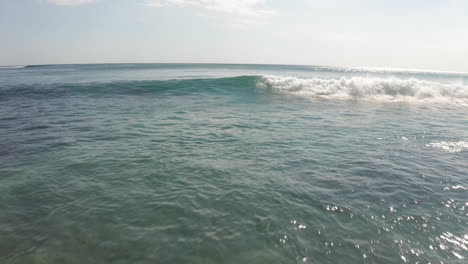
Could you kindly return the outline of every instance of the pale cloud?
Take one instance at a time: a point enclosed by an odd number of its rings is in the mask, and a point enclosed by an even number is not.
[[[97,1],[95,0],[47,0],[47,2],[52,4],[66,6],[74,6],[78,5],[87,4]]]
[[[163,7],[164,5],[159,1],[149,1],[145,3],[146,6],[151,7]]]
[[[194,0],[149,0],[151,1],[146,1],[144,5],[148,6],[149,7],[161,7],[170,5],[185,6],[198,6],[200,5],[200,1]]]
[[[146,6],[153,7],[160,7],[172,5],[181,6],[198,6],[208,10],[221,13],[225,13],[242,16],[255,17],[262,17],[274,15],[278,13],[276,10],[264,9],[258,7],[265,4],[266,0],[163,0],[153,1],[155,0],[146,2]]]

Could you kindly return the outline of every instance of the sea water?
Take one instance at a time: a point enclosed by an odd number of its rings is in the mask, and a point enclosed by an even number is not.
[[[359,69],[307,66],[182,64],[98,64],[94,65],[50,65],[0,68],[0,263],[87,263],[466,263],[468,255],[468,74],[385,69]]]

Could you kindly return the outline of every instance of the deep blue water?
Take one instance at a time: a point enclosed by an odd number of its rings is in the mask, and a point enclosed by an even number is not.
[[[466,263],[468,256],[468,77],[464,74],[306,66],[194,64],[100,64],[96,65],[49,65],[0,69],[0,263],[324,263]]]

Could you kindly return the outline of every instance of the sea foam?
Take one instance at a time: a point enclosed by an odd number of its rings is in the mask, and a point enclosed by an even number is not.
[[[272,89],[274,91],[292,93],[303,95],[333,98],[342,98],[367,99],[387,101],[416,101],[439,102],[446,102],[464,104],[468,104],[468,86],[463,84],[457,84],[441,83],[421,80],[413,78],[409,79],[389,78],[359,77],[355,77],[335,79],[305,78],[288,77],[269,75],[261,75],[257,86],[259,87]]]
[[[468,142],[464,141],[452,142],[447,142],[441,141],[443,142],[438,142],[426,144],[426,146],[441,150],[448,152],[455,153],[464,151],[468,151]]]

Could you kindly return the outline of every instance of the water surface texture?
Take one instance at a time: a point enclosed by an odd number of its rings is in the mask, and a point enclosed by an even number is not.
[[[468,255],[468,78],[465,74],[410,71],[297,66],[179,64],[103,64],[99,65],[54,65],[0,68],[0,264],[118,263],[467,263]]]

